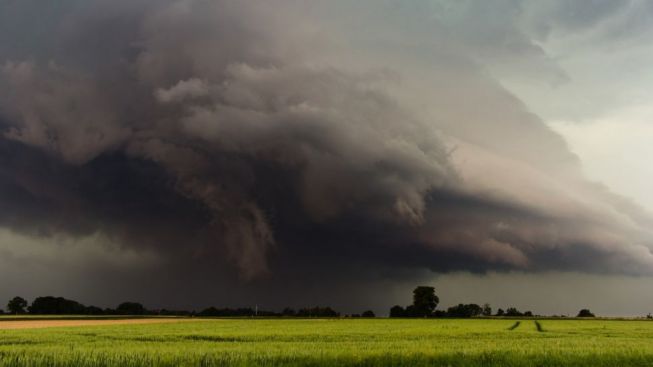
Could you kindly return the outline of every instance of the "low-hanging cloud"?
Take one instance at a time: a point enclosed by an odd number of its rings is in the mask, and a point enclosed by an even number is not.
[[[131,251],[155,252],[169,261],[168,271],[203,273],[215,268],[214,278],[237,277],[254,281],[294,279],[300,283],[347,275],[381,279],[412,271],[567,270],[603,273],[650,274],[653,268],[651,216],[636,205],[583,178],[580,165],[563,140],[494,80],[464,40],[447,36],[448,25],[435,17],[409,28],[399,19],[382,26],[374,16],[364,16],[362,25],[346,20],[363,15],[357,5],[213,1],[143,1],[70,3],[48,32],[14,50],[3,47],[0,62],[0,184],[3,209],[0,225],[31,236],[91,236],[96,232]],[[44,14],[27,2],[4,6],[7,14],[31,14],[34,22]],[[397,9],[379,3],[377,10],[392,15],[417,14],[419,9]],[[356,27],[385,28],[387,33],[356,32]],[[44,43],[53,52],[42,54]],[[107,48],[97,52],[97,41]]]

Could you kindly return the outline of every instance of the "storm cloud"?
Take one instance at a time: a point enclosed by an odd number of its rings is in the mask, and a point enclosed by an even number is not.
[[[493,76],[501,59],[529,65],[559,83],[568,78],[529,36],[547,37],[549,27],[588,28],[613,8],[605,6],[577,22],[547,9],[535,9],[559,22],[541,16],[527,27],[511,18],[460,30],[483,9],[439,2],[399,5],[392,2],[199,1],[67,1],[45,6],[35,1],[4,1],[0,6],[0,127],[0,225],[6,239],[12,236],[23,239],[3,246],[0,257],[30,257],[20,249],[37,240],[34,252],[57,258],[44,242],[65,253],[62,240],[88,249],[90,262],[108,256],[101,269],[76,269],[103,282],[115,268],[146,269],[178,290],[195,283],[195,297],[211,289],[267,289],[263,298],[282,302],[290,291],[301,293],[322,286],[324,294],[340,294],[395,279],[419,279],[427,271],[571,271],[604,274],[649,275],[653,272],[653,218],[644,208],[583,177],[581,163],[564,141]],[[501,9],[522,6],[507,3]]]

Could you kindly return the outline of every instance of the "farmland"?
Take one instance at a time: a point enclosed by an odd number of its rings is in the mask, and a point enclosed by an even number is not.
[[[338,366],[544,366],[653,366],[653,322],[621,320],[535,320],[527,319],[195,319],[177,322],[99,325],[29,329],[0,329],[0,366],[246,366],[250,365],[281,366],[325,365]]]

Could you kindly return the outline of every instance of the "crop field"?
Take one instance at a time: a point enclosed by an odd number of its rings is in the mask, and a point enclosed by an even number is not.
[[[181,319],[178,323],[167,319],[166,323],[122,324],[91,325],[24,329],[0,329],[0,366],[512,366],[653,366],[653,321],[588,320],[476,319]]]

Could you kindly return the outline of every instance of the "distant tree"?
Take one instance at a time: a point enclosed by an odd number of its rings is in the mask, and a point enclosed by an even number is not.
[[[482,307],[476,304],[459,304],[459,305],[451,307],[447,309],[447,316],[452,317],[466,318],[473,317],[481,315],[483,311]]]
[[[362,312],[361,316],[367,318],[373,318],[375,317],[375,313],[373,311],[369,310]]]
[[[415,306],[413,305],[408,305],[405,310],[404,317],[421,317],[416,310]]]
[[[0,309],[0,315],[3,315],[4,314],[4,310],[2,309]]]
[[[578,314],[577,317],[595,317],[595,315],[588,309],[581,309]]]
[[[482,316],[491,316],[492,314],[492,309],[489,303],[485,303],[483,306]]]
[[[505,315],[506,316],[512,317],[516,317],[523,316],[523,314],[515,308],[513,307],[511,307],[506,310]]]
[[[403,317],[407,316],[404,314],[406,313],[404,308],[398,305],[394,305],[390,310],[390,312],[389,316],[392,317]]]
[[[466,304],[465,307],[467,311],[467,314],[471,316],[469,317],[474,317],[482,315],[483,311],[483,308],[480,306],[476,304]]]
[[[419,286],[413,290],[413,296],[414,316],[419,317],[426,317],[431,316],[439,303],[439,299],[435,293],[434,287],[426,286]]]
[[[528,317],[533,317],[533,313],[531,311],[527,311],[525,312],[524,312],[523,316]]]
[[[29,314],[55,314],[80,315],[86,313],[86,307],[82,304],[76,301],[67,299],[62,297],[45,296],[43,297],[37,297],[28,308]]]
[[[146,313],[146,310],[142,304],[135,302],[124,302],[118,305],[116,309],[116,313],[122,315],[142,315]]]
[[[497,311],[496,316],[504,316],[505,314],[504,310],[500,308]]]
[[[198,316],[208,317],[213,316],[219,316],[220,311],[216,308],[214,307],[210,307],[203,310],[198,313]]]
[[[25,313],[25,309],[27,306],[27,301],[21,297],[16,296],[8,302],[7,307],[9,313],[14,314],[20,314]]]
[[[92,315],[100,315],[104,314],[104,310],[101,309],[101,308],[94,306],[87,306],[85,310],[85,314]]]

